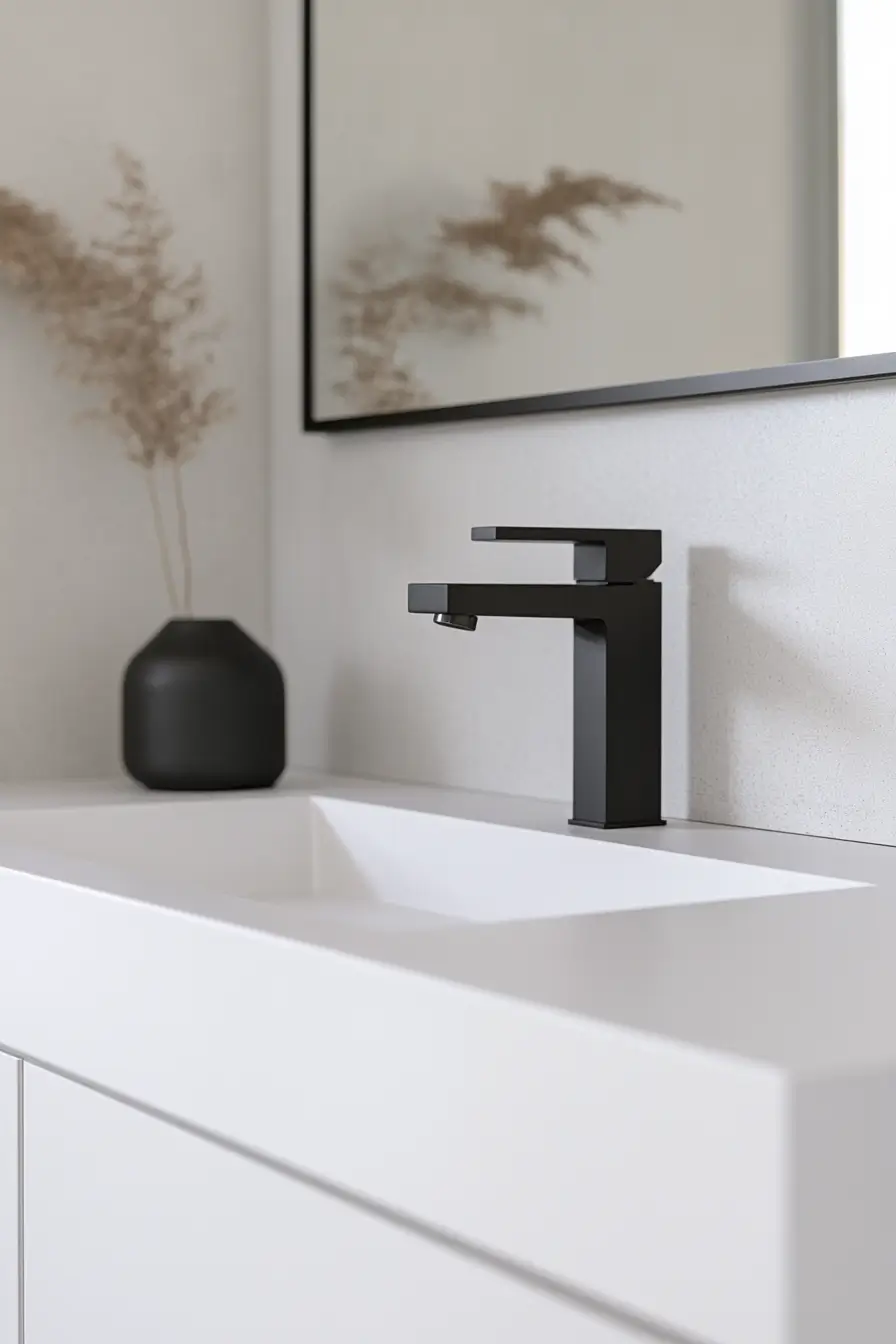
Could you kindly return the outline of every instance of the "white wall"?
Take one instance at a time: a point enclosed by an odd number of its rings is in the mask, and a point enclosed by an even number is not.
[[[146,158],[153,182],[176,220],[183,256],[205,261],[216,306],[230,321],[221,369],[239,396],[240,416],[217,432],[189,476],[197,565],[197,604],[203,612],[235,615],[263,635],[267,623],[266,356],[266,166],[263,146],[266,12],[259,0],[10,0],[0,5],[0,181],[55,206],[85,230],[97,226],[97,205],[114,187],[108,148],[118,141]],[[143,485],[118,443],[95,425],[72,424],[78,393],[54,378],[54,357],[37,323],[7,294],[0,304],[0,779],[105,774],[117,765],[118,681],[126,659],[167,616]]]
[[[666,807],[669,814],[893,843],[896,839],[896,386],[885,384],[527,420],[338,438],[301,437],[298,431],[296,18],[291,0],[275,0],[273,18],[274,619],[277,641],[291,674],[294,759],[352,772],[567,798],[571,760],[571,633],[552,623],[483,622],[475,638],[441,631],[405,611],[408,580],[564,578],[571,560],[558,549],[471,546],[469,525],[494,522],[662,527],[666,546]]]

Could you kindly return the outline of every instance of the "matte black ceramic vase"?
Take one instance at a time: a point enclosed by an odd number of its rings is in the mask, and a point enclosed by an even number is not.
[[[123,754],[126,771],[149,789],[187,791],[271,788],[285,770],[285,690],[283,676],[275,660],[236,623],[229,620],[176,619],[167,623],[133,658],[125,673],[123,692]]]

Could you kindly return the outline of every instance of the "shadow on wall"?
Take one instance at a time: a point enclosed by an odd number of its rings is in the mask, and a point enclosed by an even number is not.
[[[747,582],[781,581],[785,576],[778,568],[730,552],[720,547],[692,547],[688,562],[689,608],[689,817],[694,820],[714,823],[767,826],[771,820],[747,815],[751,805],[739,767],[739,739],[747,713],[754,724],[758,707],[817,723],[819,732],[829,731],[834,718],[838,727],[865,737],[875,731],[875,725],[814,660],[738,604],[738,590]]]

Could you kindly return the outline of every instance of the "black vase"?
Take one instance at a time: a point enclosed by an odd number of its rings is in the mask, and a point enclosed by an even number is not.
[[[132,659],[125,673],[123,691],[123,755],[126,771],[149,789],[191,791],[272,788],[285,769],[285,682],[276,661],[233,620],[176,619],[168,622]]]

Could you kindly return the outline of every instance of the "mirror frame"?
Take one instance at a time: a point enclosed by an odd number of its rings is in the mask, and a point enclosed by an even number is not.
[[[302,174],[302,276],[303,292],[301,308],[302,370],[302,422],[305,432],[337,433],[578,411],[715,396],[877,380],[896,375],[896,352],[824,359],[765,368],[743,370],[474,403],[422,408],[398,412],[321,418],[314,415],[315,332],[314,309],[314,148],[313,144],[315,76],[313,50],[315,0],[302,0]]]

